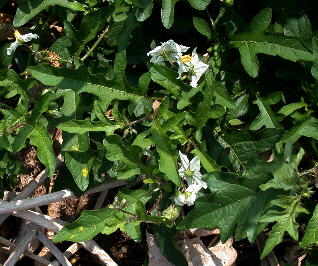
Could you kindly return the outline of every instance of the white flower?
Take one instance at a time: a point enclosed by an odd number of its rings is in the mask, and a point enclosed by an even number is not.
[[[14,35],[16,39],[13,43],[11,43],[10,47],[7,48],[7,55],[11,55],[16,49],[19,46],[26,42],[28,42],[32,40],[32,39],[36,39],[40,37],[39,36],[35,34],[31,33],[28,33],[24,35],[22,35],[16,30],[14,33]]]
[[[177,44],[173,40],[169,40],[169,41],[163,43],[162,45],[158,46],[149,52],[148,51],[147,56],[151,56],[152,57],[150,61],[150,62],[154,63],[159,64],[163,63],[166,60],[170,62],[171,63],[178,62],[179,60],[182,56],[182,52],[185,52],[190,48],[185,46]]]
[[[209,66],[201,61],[200,60],[195,48],[193,51],[191,56],[189,55],[181,56],[178,62],[179,66],[178,73],[179,73],[179,77],[177,78],[180,78],[183,73],[187,72],[191,80],[190,85],[193,87],[197,87],[198,83],[198,82],[201,77],[207,70]]]
[[[189,186],[193,185],[194,184],[204,188],[205,189],[207,188],[207,184],[203,181],[201,180],[200,165],[200,161],[199,157],[195,156],[190,162],[189,160],[185,154],[182,154],[179,150],[179,153],[181,161],[181,168],[178,170],[180,177],[185,178]]]
[[[201,186],[197,184],[192,184],[186,189],[184,193],[178,192],[177,196],[174,199],[175,204],[179,206],[184,206],[182,205],[186,204],[189,206],[193,205],[197,197],[197,194],[201,188]]]

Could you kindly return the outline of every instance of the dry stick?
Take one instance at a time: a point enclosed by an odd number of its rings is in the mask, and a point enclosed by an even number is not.
[[[82,246],[78,243],[74,243],[63,253],[66,258],[69,258],[77,252],[81,247]],[[59,265],[59,261],[57,260],[55,260],[48,265],[49,266],[57,266]]]
[[[49,265],[50,263],[51,262],[27,250],[25,250],[24,252],[24,256],[25,255],[36,261],[37,261],[45,265]],[[1,243],[11,248],[12,249],[16,247],[16,244],[10,241],[5,238],[0,236],[0,243]],[[11,250],[7,250],[5,249],[6,252],[11,253]]]
[[[54,245],[52,241],[45,236],[41,231],[38,231],[37,235],[40,241],[47,247],[48,247],[51,252],[63,266],[72,266],[72,265],[61,251]]]
[[[44,184],[48,177],[48,171],[49,170],[45,169],[21,191],[18,195],[13,198],[13,200],[19,200],[30,197],[34,192],[37,188],[38,188],[43,184]],[[9,215],[7,213],[6,215],[2,215],[0,218],[0,225],[6,220]],[[62,163],[61,159],[60,161],[59,159],[56,164],[56,168],[58,168]]]
[[[26,211],[21,211],[16,213],[12,213],[13,216],[19,217],[30,221],[34,223],[56,232],[60,231],[66,224],[67,226],[67,222],[42,214],[29,210],[24,210]],[[115,266],[117,265],[111,258],[96,242],[92,240],[87,240],[89,241],[80,242],[81,245],[87,250],[98,257],[105,265]]]
[[[32,230],[28,233],[25,236],[16,246],[15,248],[9,257],[6,261],[3,266],[14,266],[19,259],[20,261],[20,257],[24,252],[27,248],[30,242],[32,241],[36,234],[37,230],[35,229],[33,230]]]
[[[14,200],[10,202],[6,202],[0,201],[0,214],[10,213],[14,211],[18,211],[22,210],[29,209],[40,206],[47,205],[54,202],[63,201],[72,198],[77,198],[72,191],[68,189],[60,191],[32,198],[25,199],[19,200]],[[97,187],[91,189],[84,193],[84,195],[99,192],[108,189],[124,185],[127,183],[123,180],[116,180],[116,181],[105,183]]]

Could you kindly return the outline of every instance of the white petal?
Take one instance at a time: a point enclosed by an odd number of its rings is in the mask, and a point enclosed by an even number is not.
[[[189,160],[185,154],[182,154],[179,150],[179,155],[181,160],[182,166],[183,168],[188,169],[189,169]]]
[[[177,195],[174,199],[175,204],[179,206],[183,206],[185,203],[186,198],[184,194],[179,193],[179,195]]]
[[[32,40],[32,39],[36,39],[40,37],[36,34],[30,33],[27,34],[23,35],[21,35],[18,39],[19,41],[28,42]]]
[[[196,172],[200,172],[200,158],[197,156],[195,156],[190,162],[190,170]]]
[[[190,185],[186,190],[187,192],[196,193],[202,188],[200,184],[196,183],[194,183]]]
[[[191,193],[191,195],[185,198],[185,203],[189,206],[193,205],[197,197],[196,193]]]
[[[184,173],[186,170],[183,166],[178,170],[178,172],[180,177],[184,177],[185,176]]]
[[[11,43],[11,44],[7,49],[7,55],[11,55],[13,52],[14,54],[14,52],[18,46],[22,45],[21,44],[20,42],[16,40],[15,42]]]

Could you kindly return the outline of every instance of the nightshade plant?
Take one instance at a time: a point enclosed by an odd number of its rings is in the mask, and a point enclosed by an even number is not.
[[[113,203],[102,209],[84,211],[78,219],[60,231],[53,241],[85,241],[100,233],[109,234],[119,229],[136,241],[141,241],[141,223],[152,229],[159,242],[167,241],[179,230],[194,228],[220,228],[222,242],[234,235],[236,241],[247,238],[252,243],[264,231],[267,238],[261,257],[265,257],[284,239],[294,239],[305,253],[315,254],[318,240],[317,173],[316,159],[318,155],[317,84],[318,74],[317,3],[310,1],[251,1],[191,0],[78,0],[26,0],[18,1],[12,26],[22,34],[16,36],[16,45],[12,47],[12,39],[1,39],[0,66],[0,174],[1,194],[13,181],[12,176],[22,171],[15,159],[15,154],[29,146],[36,146],[38,158],[52,178],[55,171],[56,154],[61,152],[65,163],[58,172],[55,190],[69,187],[79,195],[98,184],[116,179],[127,179],[127,186],[119,189]],[[180,266],[179,253],[168,243],[160,245],[168,259]],[[53,148],[52,136],[58,130],[62,132],[63,142],[60,151]],[[8,0],[0,2],[3,12],[9,12],[12,1]],[[20,38],[32,33],[33,40]],[[11,25],[1,22],[1,27],[10,29]]]

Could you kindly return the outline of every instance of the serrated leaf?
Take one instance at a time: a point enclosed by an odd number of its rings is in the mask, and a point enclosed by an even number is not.
[[[34,17],[43,10],[53,5],[57,5],[65,7],[75,11],[85,11],[84,6],[80,3],[76,1],[72,0],[24,0],[26,1],[19,2],[18,8],[15,16],[13,21],[13,25],[16,27],[22,26]]]
[[[64,122],[58,125],[57,127],[64,131],[68,132],[69,133],[74,133],[83,134],[87,132],[106,132],[107,135],[113,134],[113,132],[117,129],[122,128],[120,127],[122,126],[118,125],[111,124],[105,121],[100,121],[80,120],[69,120],[71,121]]]
[[[66,152],[65,155],[65,163],[67,167],[72,174],[75,182],[80,190],[85,191],[89,184],[90,169],[94,160],[94,156],[91,153],[87,152],[79,152],[73,151],[75,152]]]
[[[257,97],[257,99],[253,103],[257,104],[259,109],[260,113],[252,123],[251,123],[249,128],[252,130],[258,130],[262,128],[263,126],[266,128],[278,128],[276,129],[282,128],[282,127],[279,122],[275,115],[275,114],[270,107],[266,100],[262,99],[261,97]]]
[[[204,178],[212,195],[204,195],[196,200],[194,209],[186,216],[186,218],[177,225],[177,229],[200,228],[219,228],[221,231],[221,241],[224,242],[233,235],[237,224],[244,224],[246,228],[245,230],[253,230],[251,227],[255,228],[255,224],[251,224],[252,221],[246,213],[257,210],[257,215],[259,216],[270,199],[269,194],[265,194],[256,190],[251,189],[247,184],[240,182],[244,180],[231,173],[224,173],[219,176],[217,172],[205,174]],[[254,219],[253,223],[258,224]]]
[[[200,33],[205,36],[210,40],[212,36],[212,34],[211,29],[209,25],[206,21],[205,19],[198,17],[193,17],[193,24],[196,30]]]
[[[182,185],[181,184],[179,176],[177,170],[177,160],[178,156],[176,148],[171,143],[171,142],[167,136],[163,131],[158,123],[155,123],[151,129],[151,135],[150,139],[156,144],[156,149],[159,155],[159,170],[166,175],[166,178],[170,180],[178,186]]]
[[[305,230],[304,235],[300,244],[300,248],[304,248],[310,245],[318,242],[318,206],[317,204],[313,213]]]
[[[277,199],[271,201],[272,205],[276,206],[275,209],[269,211],[264,215],[260,218],[260,222],[264,222],[268,223],[272,222],[276,222],[272,229],[266,242],[265,246],[261,255],[261,259],[267,256],[275,246],[281,242],[286,231],[293,239],[298,240],[298,233],[297,228],[299,225],[296,221],[298,214],[303,213],[308,213],[308,211],[301,206],[300,201],[298,197],[286,196],[281,196]],[[284,209],[282,210],[277,210],[277,207]]]
[[[131,100],[146,99],[146,97],[132,92],[126,91],[124,87],[121,86],[122,82],[117,80],[113,81],[109,81],[105,79],[106,78],[99,75],[94,76],[90,74],[85,68],[81,68],[75,71],[67,69],[59,68],[53,68],[46,64],[34,66],[29,68],[30,72],[37,80],[41,81],[44,85],[51,86],[55,86],[62,89],[71,89],[78,94],[84,92],[92,93],[93,94],[100,98],[101,102],[109,102],[114,99],[125,100]]]
[[[168,29],[173,25],[174,21],[174,7],[176,3],[179,0],[162,0],[161,17],[162,22],[165,28]]]
[[[232,36],[230,43],[236,48],[238,48],[241,55],[241,63],[248,74],[253,77],[257,77],[259,70],[259,61],[257,57],[259,53],[275,56],[279,56],[285,59],[293,61],[298,61],[302,60],[307,61],[312,61],[313,57],[311,52],[304,43],[295,37],[291,37],[275,34],[265,33],[265,27],[269,25],[269,16],[272,12],[262,10],[253,20],[250,25],[250,32],[240,33]]]
[[[211,0],[188,0],[191,6],[196,9],[198,10],[202,10],[206,9],[206,7],[210,4]]]
[[[30,144],[36,146],[37,148],[37,156],[40,162],[43,163],[48,170],[50,178],[51,177],[53,177],[55,170],[56,161],[55,156],[53,150],[53,144],[48,132],[44,125],[40,123],[39,123],[34,127],[32,127],[32,131],[30,134]]]

